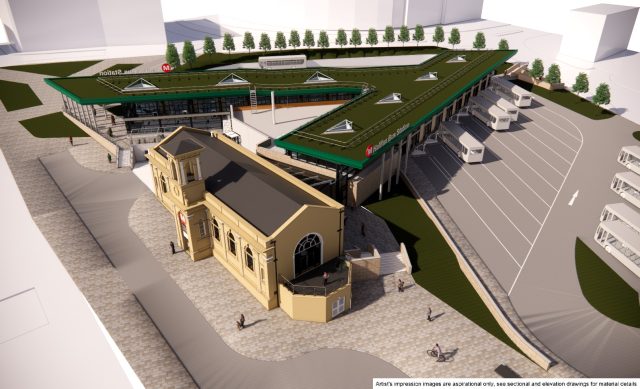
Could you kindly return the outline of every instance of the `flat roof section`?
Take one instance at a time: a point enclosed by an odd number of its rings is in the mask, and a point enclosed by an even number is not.
[[[268,237],[304,205],[328,205],[315,197],[276,175],[266,166],[255,161],[204,131],[195,130],[184,127],[160,146],[165,149],[177,149],[183,142],[199,144],[203,149],[200,155],[201,172],[204,179],[206,190],[224,203]]]
[[[573,11],[585,12],[586,13],[600,14],[604,15],[613,14],[630,10],[634,9],[638,9],[638,7],[627,6],[621,5],[612,4],[608,4],[600,3],[602,4],[597,4],[589,6],[573,9]]]

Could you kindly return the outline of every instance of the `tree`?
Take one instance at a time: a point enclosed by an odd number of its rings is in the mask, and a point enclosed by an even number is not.
[[[432,41],[436,43],[439,48],[439,43],[444,42],[445,38],[444,30],[442,26],[439,25],[435,27],[434,34],[432,38]]]
[[[177,49],[175,45],[171,43],[167,45],[167,48],[165,58],[166,62],[171,65],[172,68],[176,68],[176,67],[180,66],[180,58]]]
[[[478,32],[475,37],[475,39],[473,43],[473,48],[480,49],[484,49],[486,46],[486,41],[485,36],[483,32]]]
[[[321,32],[320,30],[318,41],[318,47],[321,48],[328,48],[330,45],[328,35],[326,31],[322,30]]]
[[[194,47],[191,41],[184,41],[183,48],[183,54],[182,54],[184,62],[189,65],[190,69],[192,66],[195,62],[197,58]]]
[[[250,53],[251,49],[255,49],[255,45],[254,38],[251,32],[245,32],[242,47],[247,49]]]
[[[345,45],[347,44],[347,37],[346,33],[344,29],[340,28],[341,29],[338,29],[336,38],[335,43],[335,44],[340,46],[341,48]]]
[[[355,47],[356,47],[362,44],[361,35],[360,30],[356,28],[355,27],[352,31],[351,36],[349,43]]]
[[[377,45],[378,43],[378,38],[377,31],[373,28],[369,28],[368,33],[368,35],[365,42],[371,46]]]
[[[290,33],[289,42],[289,46],[293,47],[295,49],[301,45],[299,33],[298,34],[297,30],[292,30]]]
[[[583,72],[581,72],[576,76],[575,83],[572,87],[572,91],[579,94],[582,93],[587,93],[589,90],[589,82],[587,74]]]
[[[422,40],[423,42],[425,38],[425,36],[424,29],[422,25],[418,24],[415,27],[413,37],[412,37],[415,42],[416,40],[416,45],[418,46]]]
[[[286,49],[287,45],[286,39],[283,32],[279,31],[276,34],[275,43],[274,41],[275,48],[282,50],[282,49]]]
[[[599,106],[609,104],[610,102],[610,92],[608,84],[604,83],[600,83],[596,89],[595,95],[593,96],[592,101]]]
[[[540,79],[543,77],[544,73],[544,68],[542,60],[538,58],[536,58],[532,63],[531,68],[529,71],[530,74],[533,78]]]
[[[561,74],[559,66],[556,64],[552,64],[551,66],[550,64],[545,80],[550,83],[560,83],[561,81]]]
[[[203,53],[207,55],[211,55],[215,53],[216,53],[215,45],[214,44],[213,40],[210,36],[206,36],[204,40]]]
[[[398,41],[402,42],[403,45],[410,40],[410,35],[408,27],[406,25],[402,25],[399,32],[398,37]]]
[[[266,33],[262,33],[260,38],[259,45],[259,49],[266,51],[271,50],[271,43],[269,35]]]
[[[315,39],[312,31],[310,30],[305,30],[304,38],[303,41],[303,45],[310,49],[310,48],[315,46]]]
[[[223,43],[223,50],[227,50],[229,54],[231,50],[235,50],[235,44],[233,38],[230,33],[226,33],[224,34]]]
[[[458,29],[459,28],[453,28],[448,39],[448,43],[452,45],[452,49],[456,44],[460,44],[461,40],[460,39],[460,33]]]
[[[395,40],[395,32],[392,26],[386,26],[384,31],[383,38],[383,42],[387,43],[387,44],[389,48],[389,44],[394,42]]]
[[[505,39],[501,39],[498,44],[498,49],[501,50],[509,50],[509,45],[507,40]]]

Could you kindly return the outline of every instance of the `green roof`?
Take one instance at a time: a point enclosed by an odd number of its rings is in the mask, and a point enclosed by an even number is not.
[[[323,93],[359,93],[358,97],[285,135],[275,141],[279,147],[339,164],[361,169],[424,121],[430,118],[456,99],[472,85],[514,55],[516,50],[474,51],[457,50],[453,51],[433,51],[436,56],[418,65],[369,68],[321,68],[322,73],[336,81],[304,83],[319,70],[315,68],[283,70],[243,69],[180,73],[133,74],[103,77],[78,77],[45,79],[47,83],[80,104],[98,104],[155,101],[230,96],[247,96],[252,85],[256,87],[258,95],[268,95],[273,90],[277,96]],[[152,90],[124,89],[141,78],[158,88]],[[353,122],[353,131],[324,133],[344,120]],[[403,102],[395,104],[375,104],[392,93],[401,93]],[[249,82],[225,85],[217,84],[232,74]],[[437,72],[437,80],[416,80],[430,72]],[[448,62],[457,55],[465,55],[466,62]],[[368,146],[374,150],[373,155],[365,155]]]

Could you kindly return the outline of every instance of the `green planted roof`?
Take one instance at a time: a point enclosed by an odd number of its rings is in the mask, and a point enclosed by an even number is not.
[[[361,93],[358,97],[275,140],[279,147],[343,165],[361,169],[416,127],[451,103],[473,84],[502,64],[515,54],[516,50],[474,51],[457,50],[453,51],[434,51],[434,57],[418,65],[369,68],[322,68],[322,75],[335,80],[330,82],[306,82],[319,70],[313,68],[284,70],[242,69],[181,73],[134,74],[103,77],[79,77],[46,79],[47,83],[80,104],[102,104],[248,95],[250,87],[255,87],[258,95],[269,95],[272,90],[278,96],[324,93]],[[158,88],[151,90],[124,90],[141,78]],[[375,104],[393,93],[401,93],[402,104]],[[353,131],[326,131],[346,120],[351,122]],[[218,84],[232,74],[249,83]],[[430,72],[437,73],[437,80],[425,81],[416,80]],[[450,62],[459,55],[465,55],[465,62]]]

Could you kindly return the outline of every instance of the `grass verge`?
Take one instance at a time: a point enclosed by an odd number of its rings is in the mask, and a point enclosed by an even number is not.
[[[575,252],[576,268],[581,289],[584,296],[595,309],[611,319],[633,327],[640,328],[640,306],[638,293],[617,274],[580,239],[576,237]]]
[[[552,101],[586,117],[595,120],[607,119],[616,115],[612,112],[596,105],[590,101],[572,93],[567,90],[555,90],[553,91],[530,84],[521,80],[514,80],[512,82],[529,91]]]
[[[96,61],[82,61],[70,62],[52,63],[28,65],[21,65],[5,67],[7,69],[26,72],[59,77],[66,77],[102,61],[98,60]]]
[[[386,195],[381,202],[377,200],[377,193],[367,200],[365,204],[366,208],[385,220],[391,231],[398,242],[404,242],[411,260],[413,268],[413,277],[418,284],[497,338],[515,350],[521,352],[506,334],[498,324],[486,306],[467,279],[458,264],[457,258],[435,225],[424,212],[407,187],[402,183],[396,187],[392,193]]]
[[[210,55],[202,55],[197,58],[196,62],[191,68],[186,65],[180,66],[174,71],[201,70],[217,66],[239,63],[253,62],[257,62],[259,57],[267,55],[271,56],[278,55],[298,55],[302,54],[306,55],[308,60],[324,59],[347,58],[400,55],[421,54],[433,54],[448,50],[447,48],[430,46],[409,46],[405,47],[377,48],[365,47],[355,48],[351,47],[339,48],[317,49],[304,49],[262,52],[258,51],[250,53],[234,53],[228,54],[224,52],[217,53]]]
[[[633,136],[636,140],[640,141],[640,131],[635,131],[633,134]]]
[[[71,137],[86,137],[88,135],[64,116],[62,112],[54,113],[20,121],[20,124],[34,136],[40,138],[56,138],[73,136]]]
[[[120,71],[121,73],[125,73],[125,72],[133,69],[141,65],[142,64],[116,64],[102,71],[95,74],[93,75],[96,76],[100,76],[100,73],[108,71],[112,72],[116,72]]]
[[[7,111],[12,111],[42,105],[42,103],[33,91],[28,84],[0,80],[0,98]]]

